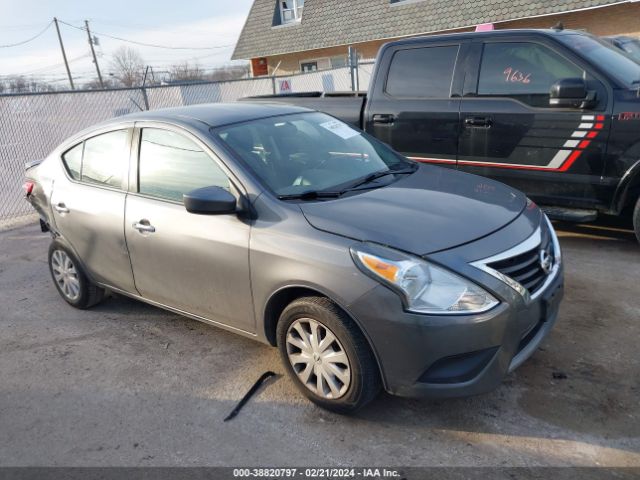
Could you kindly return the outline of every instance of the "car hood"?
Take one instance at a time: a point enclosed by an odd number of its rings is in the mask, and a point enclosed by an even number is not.
[[[525,195],[503,184],[481,177],[434,166],[422,165],[417,171],[387,186],[351,196],[329,201],[301,203],[300,208],[310,224],[317,229],[358,240],[375,242],[419,255],[424,255],[451,248],[476,240],[497,231],[517,218],[528,203]]]

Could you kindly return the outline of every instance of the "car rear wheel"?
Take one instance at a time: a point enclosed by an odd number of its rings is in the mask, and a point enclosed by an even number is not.
[[[633,224],[636,236],[638,240],[639,243],[640,241],[640,198],[638,198],[634,211],[633,216]]]
[[[357,410],[374,399],[380,389],[380,380],[377,364],[367,342],[362,333],[349,317],[336,305],[327,298],[319,297],[304,297],[293,302],[285,308],[280,317],[277,329],[277,341],[282,360],[290,376],[300,391],[313,402],[326,409],[340,413],[345,413]]]
[[[84,309],[91,307],[102,301],[106,294],[105,290],[92,283],[88,278],[74,255],[60,241],[55,241],[50,245],[48,259],[50,272],[55,285],[58,291],[64,300],[71,305],[77,308]]]

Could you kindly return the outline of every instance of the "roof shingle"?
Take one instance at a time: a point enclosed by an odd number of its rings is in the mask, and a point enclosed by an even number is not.
[[[273,27],[273,21],[277,6],[277,0],[255,0],[233,54],[232,59],[246,59],[344,45],[389,38],[422,34],[466,27],[484,23],[505,21],[623,3],[619,0],[409,0],[392,3],[388,0],[306,0],[301,22]]]

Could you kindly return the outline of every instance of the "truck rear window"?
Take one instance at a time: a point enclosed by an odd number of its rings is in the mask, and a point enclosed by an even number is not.
[[[386,92],[390,95],[397,98],[450,98],[451,87],[459,45],[447,46],[420,48],[414,48],[397,51],[393,56],[386,84]]]

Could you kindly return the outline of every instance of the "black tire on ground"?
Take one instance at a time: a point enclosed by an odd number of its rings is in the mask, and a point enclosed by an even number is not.
[[[638,240],[639,243],[640,241],[640,198],[638,198],[634,211],[633,216],[633,224],[636,236]]]
[[[87,309],[101,302],[106,297],[106,291],[89,280],[76,256],[60,241],[54,240],[49,247],[48,258],[48,263],[50,272],[54,285],[63,299],[72,306],[79,309]],[[71,299],[65,293],[59,282],[55,279],[54,268],[52,259],[56,251],[63,252],[68,258],[75,269],[77,279],[79,283],[79,293],[76,298]]]
[[[280,353],[281,359],[290,377],[302,393],[310,400],[322,408],[338,413],[347,413],[352,412],[362,407],[374,399],[380,391],[381,386],[380,375],[377,363],[366,339],[363,334],[350,317],[334,303],[325,297],[314,297],[310,296],[300,298],[294,301],[285,308],[280,317],[277,327],[277,342]],[[348,388],[344,394],[338,398],[332,399],[325,398],[310,390],[298,377],[288,357],[286,341],[289,328],[297,319],[310,319],[314,320],[330,331],[337,339],[346,354],[350,364],[351,378]]]

